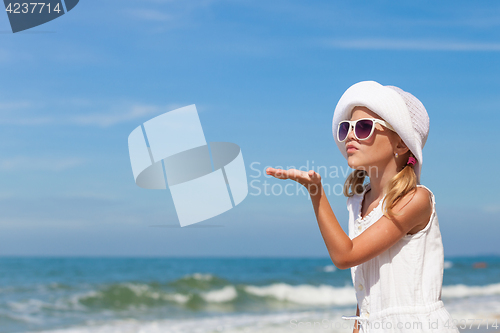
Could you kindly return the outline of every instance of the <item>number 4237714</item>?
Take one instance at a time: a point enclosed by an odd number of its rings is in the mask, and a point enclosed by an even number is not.
[[[49,3],[9,3],[7,7],[6,6],[6,11],[11,14],[16,14],[37,13],[41,14],[43,10],[48,13],[55,12],[59,13],[61,10],[58,2],[55,7],[51,8]]]
[[[463,319],[459,320],[453,319],[451,323],[448,319],[444,325],[444,326],[449,328],[450,327],[456,328],[457,326],[463,329],[467,328],[468,325],[470,330],[471,329],[475,328],[476,324],[478,329],[482,326],[486,326],[487,329],[491,327],[492,328],[498,329],[499,325],[497,324],[497,320],[493,320],[495,321],[491,322],[487,319]]]

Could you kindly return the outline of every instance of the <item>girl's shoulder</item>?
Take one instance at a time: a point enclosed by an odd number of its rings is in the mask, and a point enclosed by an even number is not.
[[[433,206],[435,200],[433,192],[427,187],[425,185],[417,184],[416,187],[408,192],[398,200],[401,206],[405,206],[410,203],[414,204],[416,202],[420,202],[420,205],[429,206]]]
[[[424,217],[431,215],[434,209],[435,202],[434,198],[434,194],[426,186],[418,184],[415,189],[405,194],[394,206],[397,211],[405,211],[409,212],[409,216],[416,215]],[[429,220],[423,217],[422,222],[426,222]]]
[[[435,201],[435,197],[433,192],[426,186],[424,185],[419,184],[415,187],[417,187],[417,192],[424,193],[429,196],[432,200],[433,203]]]

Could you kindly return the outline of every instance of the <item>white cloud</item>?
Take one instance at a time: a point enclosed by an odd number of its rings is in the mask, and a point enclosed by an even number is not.
[[[137,225],[147,227],[144,221],[160,224],[164,222],[165,214],[152,210],[147,210],[142,206],[132,201],[107,197],[98,194],[94,195],[69,194],[59,195],[48,193],[43,196],[18,196],[12,195],[0,198],[0,211],[2,211],[2,218],[0,222],[1,228],[12,227],[17,229],[27,227],[40,227],[44,229],[52,227],[71,228],[81,228],[89,230],[96,225],[102,226],[106,224],[111,225]],[[167,217],[175,218],[174,212]]]
[[[155,28],[150,32],[157,33],[162,33],[171,28],[190,27],[199,24],[199,20],[195,19],[195,14],[207,9],[213,4],[221,0],[191,0],[187,1],[175,0],[144,0],[141,2],[134,2],[132,7],[125,7],[121,12],[126,18],[155,24]],[[148,24],[145,26],[151,28]],[[137,7],[140,3],[141,7]]]
[[[103,113],[99,113],[83,115],[79,115],[71,118],[70,122],[81,125],[95,125],[105,127],[140,118],[145,116],[158,114],[157,115],[176,109],[180,105],[172,105],[164,107],[153,105],[134,104],[122,112]]]
[[[95,101],[88,99],[73,99],[59,100],[53,102],[41,101],[33,102],[29,101],[15,102],[17,101],[0,103],[0,124],[9,125],[34,126],[45,125],[78,125],[107,127],[126,122],[142,118],[147,121],[149,116],[158,115],[187,105],[176,104],[158,105],[118,101],[104,102]]]
[[[18,101],[14,102],[0,102],[0,111],[7,110],[13,110],[24,109],[35,106],[33,104],[33,103],[26,101]]]
[[[150,21],[167,21],[172,19],[173,17],[172,15],[166,14],[159,10],[145,9],[128,9],[125,11],[127,15],[133,18]]]
[[[14,170],[40,170],[57,171],[61,171],[73,168],[78,166],[84,164],[85,160],[80,158],[70,157],[58,157],[54,158],[50,157],[42,157],[20,156],[15,157],[0,159],[0,169],[5,171]]]
[[[7,192],[3,191],[5,192],[0,192],[0,201],[6,199],[13,197],[13,193],[9,192]]]
[[[39,117],[35,116],[35,117],[28,116],[26,117],[15,117],[9,118],[3,117],[5,118],[0,118],[0,124],[19,125],[23,126],[40,125],[51,124],[55,122],[57,120],[53,117]]]
[[[362,39],[340,40],[331,39],[323,42],[324,45],[335,48],[349,49],[392,50],[419,50],[442,51],[500,51],[500,43],[470,42],[439,41],[437,40],[419,40],[397,39]]]
[[[10,61],[11,59],[11,54],[7,51],[3,49],[0,49],[0,63],[4,63]]]
[[[483,211],[487,213],[500,213],[500,205],[488,205],[490,206],[485,206],[483,207]]]
[[[79,115],[71,118],[71,122],[82,125],[96,125],[105,127],[129,120],[135,119],[140,117],[158,112],[159,107],[152,105],[132,105],[130,108],[120,113],[100,113]]]

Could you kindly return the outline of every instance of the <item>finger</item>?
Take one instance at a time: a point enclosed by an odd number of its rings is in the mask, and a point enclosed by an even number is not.
[[[298,181],[304,178],[304,171],[299,170],[295,169],[291,169],[289,170],[288,171],[288,177],[293,180]]]
[[[289,178],[288,177],[286,170],[271,168],[267,168],[269,169],[266,169],[267,174],[268,174],[276,178],[283,179]]]
[[[266,173],[270,175],[274,175],[281,169],[277,169],[275,168],[270,167],[266,169]]]
[[[276,177],[280,179],[284,179],[288,178],[286,170],[281,169],[277,169],[277,170],[274,175]]]
[[[302,179],[303,177],[303,173],[305,172],[298,170],[294,169],[290,169],[286,170],[278,169],[279,170],[277,176],[281,179],[290,179],[296,181],[298,181]]]
[[[311,180],[316,182],[320,180],[321,178],[320,174],[312,170],[309,171],[309,175],[311,179]]]

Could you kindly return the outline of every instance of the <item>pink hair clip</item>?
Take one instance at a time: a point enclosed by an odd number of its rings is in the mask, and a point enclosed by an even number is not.
[[[416,161],[417,160],[413,157],[409,157],[409,159],[407,163],[408,164],[415,165]]]

